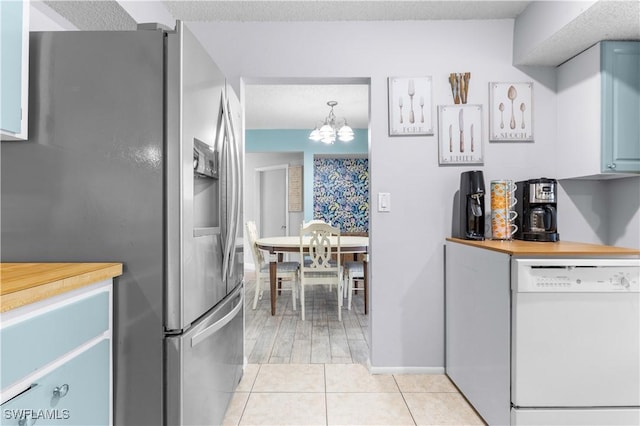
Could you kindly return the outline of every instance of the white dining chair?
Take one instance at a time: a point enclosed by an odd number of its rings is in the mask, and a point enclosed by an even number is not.
[[[345,293],[346,293],[348,310],[351,310],[352,302],[352,296],[354,292],[365,290],[364,286],[368,285],[364,280],[364,263],[361,261],[348,261],[343,264],[344,274],[344,278],[346,282]],[[356,281],[362,281],[363,287],[356,286]],[[365,314],[367,311],[367,306],[366,308],[367,301],[364,299],[365,307]]]
[[[247,234],[252,251],[256,272],[256,286],[252,309],[256,310],[258,300],[262,299],[263,287],[264,284],[269,285],[270,281],[270,274],[269,263],[265,259],[263,251],[258,248],[256,242],[258,238],[258,234],[256,225],[254,221],[246,222]],[[284,262],[277,262],[277,273],[276,277],[279,282],[286,281],[290,282],[290,290],[292,293],[292,298],[293,310],[297,310],[296,303],[300,263],[296,261],[286,261]],[[280,288],[277,290],[284,290]]]
[[[300,256],[302,260],[307,255],[309,260],[300,264],[300,292],[301,318],[305,321],[305,287],[315,285],[329,285],[332,289],[332,285],[336,285],[337,292],[338,318],[342,321],[342,282],[340,258],[340,229],[325,223],[309,223],[300,228]],[[332,260],[332,255],[335,255],[335,260]]]
[[[301,229],[302,228],[311,224],[321,223],[330,225],[332,224],[321,219],[313,219],[307,222],[303,221],[301,225]],[[308,255],[303,256],[303,262],[307,265],[310,263],[310,259]],[[332,286],[330,283],[329,288],[330,292],[332,290]],[[335,260],[332,259],[331,262],[335,264]]]

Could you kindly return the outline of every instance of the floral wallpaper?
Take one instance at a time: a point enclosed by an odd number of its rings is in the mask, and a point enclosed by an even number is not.
[[[316,158],[314,162],[314,172],[313,195],[314,211],[313,218],[326,221],[340,228],[342,232],[348,233],[355,232],[368,232],[369,220],[369,178],[368,159],[342,159]]]

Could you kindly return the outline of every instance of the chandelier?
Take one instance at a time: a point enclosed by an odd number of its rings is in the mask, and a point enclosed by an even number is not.
[[[346,142],[352,141],[354,138],[354,132],[348,125],[345,118],[338,120],[334,114],[333,109],[338,103],[335,101],[328,101],[327,105],[331,108],[329,114],[323,122],[319,122],[310,134],[309,139],[326,143],[331,144],[335,142],[336,138],[341,141]]]

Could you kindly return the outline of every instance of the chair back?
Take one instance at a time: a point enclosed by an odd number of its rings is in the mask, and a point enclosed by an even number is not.
[[[300,255],[302,259],[306,256],[309,262],[305,262],[304,269],[309,269],[326,272],[340,271],[340,229],[332,226],[326,223],[314,222],[302,226],[300,230]],[[336,255],[337,261],[332,261],[332,255]]]
[[[264,255],[262,251],[257,246],[256,242],[258,238],[258,234],[256,225],[254,221],[246,221],[247,236],[251,247],[256,269],[258,271],[265,263]]]

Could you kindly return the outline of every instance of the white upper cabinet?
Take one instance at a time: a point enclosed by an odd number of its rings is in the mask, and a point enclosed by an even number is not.
[[[28,123],[28,85],[29,9],[29,0],[1,0],[0,5],[1,51],[1,68],[0,72],[1,80],[0,136],[2,140],[22,140],[27,139]]]
[[[558,113],[557,146],[557,177],[562,179],[584,177],[604,179],[640,174],[640,77],[640,41],[605,41],[595,45],[558,67],[557,72]]]

